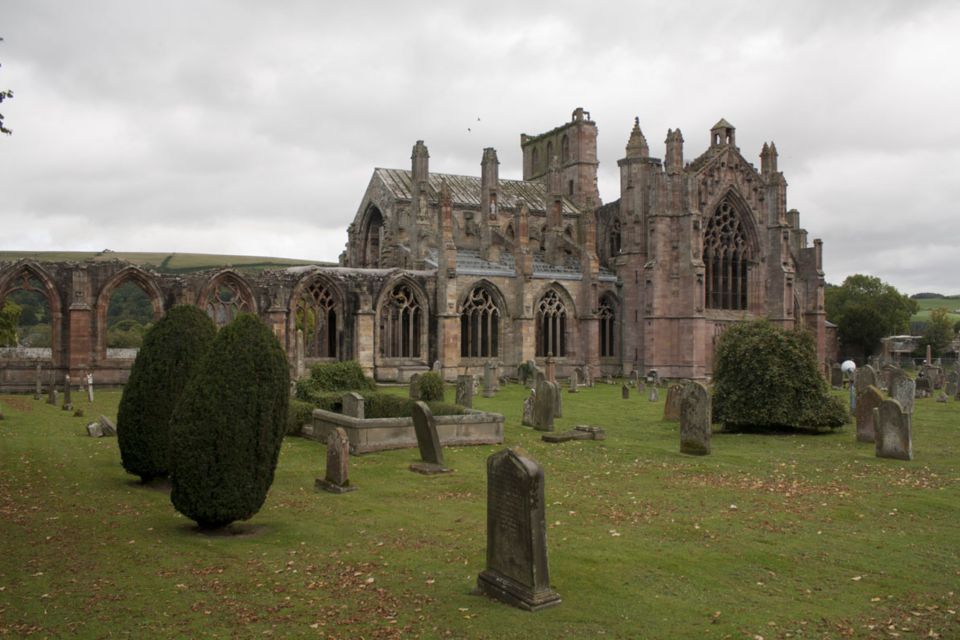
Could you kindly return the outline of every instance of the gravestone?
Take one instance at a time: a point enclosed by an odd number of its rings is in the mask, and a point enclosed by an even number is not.
[[[85,377],[86,389],[89,404],[94,402],[94,390],[93,377],[92,373],[87,373]]]
[[[659,376],[657,370],[649,370],[646,379],[647,383],[655,385],[659,384]]]
[[[451,470],[444,466],[443,454],[434,416],[426,403],[418,400],[413,407],[413,421],[419,449],[422,461],[409,465],[412,471],[427,475],[450,472]]]
[[[439,373],[441,372],[441,364],[439,360],[435,360],[432,367],[431,371]]]
[[[305,373],[305,355],[304,334],[302,329],[297,329],[295,340],[295,376],[297,380],[303,377]]]
[[[550,588],[548,566],[545,517],[544,472],[540,466],[519,449],[506,449],[487,458],[487,543],[486,568],[478,575],[478,592],[524,610],[535,611],[559,604],[561,600],[560,595]]]
[[[866,365],[856,370],[855,375],[854,382],[858,394],[865,393],[868,387],[872,385],[879,388],[876,372],[871,366]]]
[[[71,399],[71,378],[69,374],[65,375],[63,390],[63,403],[62,408],[63,410],[72,411],[73,407]]]
[[[946,395],[952,398],[956,397],[960,388],[960,374],[956,370],[952,370],[946,375],[945,391]]]
[[[914,411],[914,407],[916,391],[916,384],[914,380],[901,371],[891,376],[891,385],[888,392],[890,398],[897,400],[904,412],[908,415],[912,415]]]
[[[52,382],[48,392],[48,398],[47,403],[54,406],[58,405],[58,393]]]
[[[420,377],[420,373],[416,373],[411,376],[409,382],[409,386],[408,395],[410,399],[419,400],[420,396],[419,381]]]
[[[36,370],[35,389],[34,400],[40,400],[42,395],[42,371],[41,364],[37,362]]]
[[[117,434],[116,428],[112,421],[104,415],[100,415],[98,419],[98,423],[100,426],[101,431],[104,437],[115,437]]]
[[[578,393],[579,391],[578,384],[579,374],[577,369],[574,369],[571,374],[569,378],[569,386],[568,393]]]
[[[898,372],[902,372],[901,368],[893,364],[885,364],[881,369],[879,373],[879,379],[883,386],[883,388],[889,389],[894,376],[898,375]]]
[[[864,393],[858,394],[855,416],[856,422],[856,440],[862,442],[875,442],[874,410],[883,402],[883,395],[876,386],[870,385]]]
[[[852,383],[849,387],[849,409],[851,414],[854,414],[856,407],[856,391],[855,387]]]
[[[835,363],[831,366],[830,373],[830,383],[832,387],[837,388],[842,388],[843,384],[843,372],[839,363]]]
[[[639,375],[638,370],[634,369],[630,371],[629,382],[632,387],[637,387],[639,383]]]
[[[664,409],[663,418],[664,421],[673,422],[679,421],[680,417],[680,409],[682,393],[684,385],[680,383],[669,385],[667,392]]]
[[[931,381],[925,377],[918,377],[915,381],[915,398],[925,398],[930,396],[932,391]]]
[[[340,494],[356,490],[355,486],[351,485],[348,477],[349,455],[349,440],[346,432],[341,426],[330,431],[327,440],[327,448],[325,478],[316,478],[315,483],[316,487],[332,493]]]
[[[578,425],[571,430],[560,433],[546,433],[541,436],[542,441],[550,443],[560,443],[575,440],[605,440],[605,431],[601,428],[596,426]]]
[[[365,419],[365,401],[362,395],[356,392],[350,392],[342,395],[342,411],[343,415],[355,418],[362,420]]]
[[[876,457],[910,460],[913,458],[910,416],[904,412],[899,402],[894,399],[885,399],[875,411],[874,416],[876,423]]]
[[[493,365],[489,362],[484,363],[483,388],[483,396],[487,398],[494,397],[495,395],[495,373]]]
[[[561,391],[560,385],[557,381],[552,382],[554,391],[554,417],[559,418],[563,416],[563,395]]]
[[[622,399],[627,400],[630,398],[630,390],[629,385],[626,384],[622,385],[621,393]]]
[[[648,398],[649,402],[656,402],[659,400],[659,396],[658,387],[653,383],[650,387]]]
[[[555,385],[544,378],[538,383],[535,395],[533,411],[533,425],[536,430],[543,431],[554,431],[555,405],[555,400],[553,396],[557,394]]]
[[[695,381],[690,381],[683,385],[680,403],[680,452],[695,455],[706,455],[710,453],[710,445],[712,414],[712,404],[709,392],[703,384]]]
[[[91,422],[86,427],[87,433],[89,437],[99,438],[104,436],[101,426],[99,422]]]
[[[522,424],[524,426],[536,427],[535,416],[535,408],[536,390],[531,390],[530,395],[524,399],[523,407]]]
[[[472,408],[475,381],[473,375],[460,375],[457,377],[456,390],[456,397],[455,401],[458,405],[469,408]]]

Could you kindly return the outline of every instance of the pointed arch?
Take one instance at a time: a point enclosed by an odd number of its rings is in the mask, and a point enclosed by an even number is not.
[[[599,331],[599,357],[615,357],[618,353],[618,343],[619,337],[617,329],[617,320],[619,316],[619,302],[614,294],[610,292],[606,292],[600,295],[598,307]]]
[[[500,354],[502,319],[505,306],[503,297],[498,288],[487,280],[481,280],[467,288],[458,305],[457,309],[460,316],[460,324],[461,358],[497,358]]]
[[[218,327],[222,327],[230,323],[239,313],[257,313],[256,301],[251,287],[239,273],[232,269],[223,269],[210,277],[201,289],[197,297],[196,304],[200,309],[205,311]]]
[[[379,268],[381,264],[382,239],[385,220],[380,208],[371,203],[364,212],[359,231],[360,244],[358,253],[359,267],[368,268]]]
[[[572,299],[567,291],[560,285],[554,282],[544,288],[535,306],[535,325],[536,357],[565,357],[572,351],[571,346],[570,332],[571,320],[576,317]]]
[[[377,351],[382,358],[401,358],[425,361],[427,348],[429,308],[426,294],[416,282],[403,274],[387,283],[380,295],[377,307],[378,328],[377,333]]]
[[[0,275],[0,307],[4,304],[7,297],[18,291],[29,291],[45,297],[48,307],[50,318],[50,337],[51,361],[55,367],[59,361],[59,353],[61,348],[63,311],[62,296],[50,274],[41,266],[37,263],[25,260],[21,260],[14,264]]]
[[[749,305],[749,281],[751,265],[758,260],[760,246],[756,225],[750,210],[732,187],[716,203],[706,218],[703,231],[703,260],[705,264],[705,306],[712,309],[747,310]]]
[[[561,141],[561,159],[563,163],[569,162],[570,158],[570,147],[568,135],[564,134]]]
[[[343,354],[344,307],[344,296],[340,289],[333,281],[320,271],[314,271],[303,277],[295,287],[290,301],[288,335],[292,337],[296,336],[297,330],[302,330],[304,338],[304,357],[309,358],[339,359]],[[290,346],[296,350],[295,342]]]
[[[134,265],[128,265],[120,270],[107,280],[100,290],[96,298],[95,308],[96,328],[96,353],[99,360],[107,359],[107,338],[108,330],[107,316],[112,295],[117,288],[127,282],[132,282],[141,288],[150,299],[154,322],[164,314],[163,293],[154,276]]]

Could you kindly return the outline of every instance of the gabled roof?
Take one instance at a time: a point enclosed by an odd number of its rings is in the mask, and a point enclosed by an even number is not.
[[[722,117],[711,129],[711,131],[719,128],[728,129],[734,129],[736,128]]]
[[[507,180],[501,179],[499,183],[498,207],[512,209],[523,203],[533,212],[545,213],[547,204],[550,199],[543,184],[537,181]],[[428,184],[435,198],[440,192],[442,182],[446,180],[450,190],[453,206],[457,208],[480,208],[481,184],[480,178],[475,176],[465,176],[430,172],[428,180]],[[383,183],[394,198],[401,200],[410,200],[412,196],[412,172],[407,170],[376,168],[373,174]],[[564,196],[562,202],[562,213],[568,215],[580,214],[576,206]]]

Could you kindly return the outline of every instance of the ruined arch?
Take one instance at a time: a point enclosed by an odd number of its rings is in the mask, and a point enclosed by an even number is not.
[[[107,356],[107,315],[111,297],[116,288],[129,281],[138,285],[149,297],[155,322],[164,314],[163,293],[153,276],[137,266],[130,265],[115,273],[101,288],[97,296],[95,306],[95,323],[96,339],[95,354],[98,360],[105,360]]]
[[[366,268],[379,268],[381,264],[381,256],[385,219],[380,209],[375,204],[370,204],[364,214],[360,227],[359,266]]]
[[[312,272],[300,280],[291,297],[289,310],[288,336],[295,337],[298,329],[303,330],[304,340],[304,357],[311,358],[339,359],[343,354],[344,308],[344,297],[338,286],[320,272]]]
[[[207,314],[219,328],[229,324],[239,313],[257,313],[256,301],[251,288],[245,279],[238,273],[232,269],[224,269],[211,276],[201,289],[197,297],[196,305]]]
[[[54,282],[53,278],[38,264],[26,261],[20,261],[13,265],[0,275],[0,304],[1,306],[9,295],[19,290],[32,291],[45,296],[50,314],[50,345],[51,352],[50,361],[55,367],[59,364],[62,345],[62,328],[63,312],[62,297]]]
[[[750,304],[749,293],[752,265],[758,261],[760,245],[753,215],[734,189],[729,189],[710,209],[703,227],[703,259],[705,266],[705,307],[712,309],[735,310],[747,310]]]
[[[382,358],[403,358],[425,362],[427,357],[429,308],[427,295],[417,283],[404,275],[391,280],[384,288],[380,295],[377,306],[376,353]]]
[[[535,323],[536,357],[554,357],[563,358],[573,353],[573,328],[576,316],[572,298],[563,286],[555,282],[544,287],[537,299],[534,309]]]
[[[460,354],[461,358],[495,358],[501,355],[503,317],[505,309],[504,299],[498,288],[487,280],[481,280],[469,286],[462,296],[457,308],[460,318],[460,339],[461,345]]]

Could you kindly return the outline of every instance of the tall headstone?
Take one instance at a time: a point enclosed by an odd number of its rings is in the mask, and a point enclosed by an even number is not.
[[[569,378],[569,393],[579,393],[579,374],[578,369],[574,369],[571,374]]]
[[[655,384],[651,384],[649,391],[648,400],[651,402],[657,402],[659,399],[659,395],[658,388]]]
[[[536,390],[531,390],[530,395],[525,398],[523,403],[522,424],[523,426],[536,427],[535,408],[536,394]]]
[[[40,400],[42,396],[42,368],[40,363],[38,362],[36,366],[35,390],[34,399],[36,400]]]
[[[495,386],[496,382],[495,377],[495,370],[492,364],[489,361],[484,364],[483,385],[483,396],[487,398],[494,397],[496,391]]]
[[[47,403],[54,406],[58,405],[58,393],[53,383],[51,383],[48,392],[48,396]]]
[[[302,329],[297,329],[295,341],[295,376],[297,380],[303,377],[305,373],[305,355],[304,334]]]
[[[875,411],[874,416],[876,423],[876,457],[913,460],[911,425],[910,416],[904,412],[898,401],[894,399],[885,399]]]
[[[73,407],[71,399],[71,378],[69,374],[65,375],[63,390],[63,402],[62,409],[67,411],[73,410]]]
[[[868,387],[872,385],[879,388],[876,372],[870,365],[866,365],[856,370],[854,383],[858,394],[865,393]]]
[[[533,416],[534,428],[540,431],[554,431],[555,406],[555,400],[553,396],[556,394],[556,386],[544,378],[537,385],[534,402]]]
[[[506,449],[490,456],[487,460],[487,543],[486,568],[478,575],[478,591],[488,596],[525,610],[535,611],[559,604],[562,598],[550,587],[548,566],[545,515],[544,473],[540,466],[519,449]]]
[[[93,373],[88,372],[85,377],[86,387],[88,402],[93,403],[94,401],[94,392]]]
[[[681,383],[670,384],[667,391],[664,408],[663,421],[674,422],[679,421],[680,417],[680,412],[682,393],[684,385]]]
[[[849,394],[849,407],[850,413],[855,415],[856,407],[856,391],[855,387],[852,383],[848,388]]]
[[[435,419],[428,405],[422,401],[418,401],[414,404],[413,413],[413,421],[419,449],[421,461],[410,465],[411,470],[428,475],[452,471],[444,466],[443,453],[439,438]]]
[[[355,418],[362,420],[365,419],[365,401],[362,395],[356,392],[350,392],[342,395],[342,411],[343,415]]]
[[[629,384],[634,387],[637,387],[639,382],[639,374],[637,370],[633,368],[629,375]]]
[[[695,381],[691,381],[683,385],[680,404],[680,452],[695,455],[706,455],[710,453],[710,446],[712,415],[712,404],[709,392],[703,384]]]
[[[346,431],[340,426],[330,431],[327,440],[326,468],[324,478],[317,478],[315,482],[316,487],[332,493],[340,494],[352,491],[357,488],[350,484],[348,471],[349,461],[349,441]]]
[[[858,394],[857,401],[857,406],[855,415],[856,423],[856,440],[862,442],[875,442],[874,409],[880,406],[883,401],[883,395],[876,386],[870,385],[865,392]]]
[[[622,387],[621,392],[622,399],[627,400],[630,398],[630,389],[628,385],[623,383]]]
[[[473,375],[460,375],[457,377],[456,390],[456,404],[468,408],[472,408],[473,397],[475,380]]]
[[[891,383],[888,391],[890,398],[897,400],[904,412],[908,415],[912,415],[914,410],[916,384],[914,380],[901,371],[891,376]]]
[[[545,363],[545,374],[547,379],[551,382],[556,382],[556,365],[553,357],[547,356]]]
[[[960,374],[956,370],[952,370],[946,375],[945,393],[950,398],[955,398],[960,390]]]
[[[409,389],[408,393],[410,398],[416,400],[420,400],[420,393],[419,384],[420,374],[416,373],[411,376],[409,383]]]
[[[841,388],[843,385],[843,372],[839,363],[835,363],[831,366],[830,373],[830,382],[832,387],[837,388]]]
[[[554,417],[559,418],[563,416],[563,395],[560,391],[560,385],[557,381],[552,382],[554,393],[553,402],[554,400]]]

